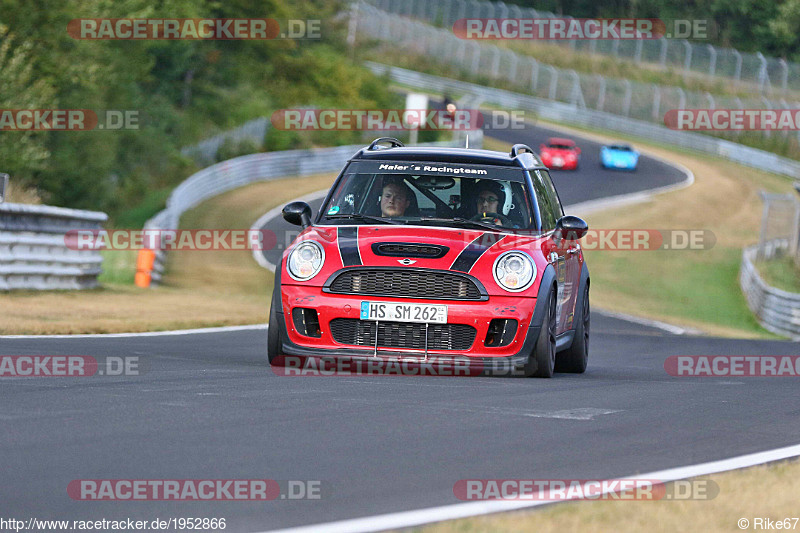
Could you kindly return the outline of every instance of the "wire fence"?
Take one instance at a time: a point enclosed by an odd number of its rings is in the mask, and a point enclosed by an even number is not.
[[[800,268],[800,201],[794,194],[772,194],[762,192],[763,208],[760,232],[756,255],[756,260],[762,260],[788,254],[793,257],[796,265]]]
[[[356,12],[358,30],[362,35],[388,42],[408,52],[423,55],[447,65],[461,69],[474,76],[486,76],[533,96],[566,103],[581,109],[590,109],[639,120],[664,124],[664,115],[671,109],[789,109],[800,108],[800,101],[788,102],[784,99],[771,100],[763,96],[748,98],[713,95],[709,93],[685,90],[679,87],[657,85],[581,73],[544,64],[531,57],[492,45],[460,39],[449,29],[443,29],[396,14],[387,12],[367,3],[360,3]],[[800,130],[795,132],[781,131],[779,135],[795,134],[800,142]],[[763,135],[768,136],[773,132],[765,131]]]
[[[766,151],[710,136],[697,133],[670,129],[661,125],[616,115],[606,112],[583,109],[576,106],[524,94],[427,74],[373,62],[365,62],[366,66],[379,76],[387,76],[397,84],[425,92],[437,94],[469,93],[480,102],[506,109],[529,111],[535,116],[552,122],[617,132],[635,137],[639,137],[663,144],[675,146],[712,155],[750,167],[800,179],[800,162]]]
[[[710,44],[694,43],[687,40],[662,37],[658,39],[617,40],[611,39],[571,39],[539,41],[567,47],[574,51],[610,56],[660,68],[699,74],[716,78],[723,78],[725,83],[733,83],[738,86],[749,84],[761,94],[778,98],[800,89],[800,64],[756,53],[740,52],[736,49],[717,47]],[[421,20],[451,32],[455,21],[464,18],[553,18],[558,16],[553,13],[496,2],[469,0],[440,0],[433,2],[418,0],[371,0],[371,4],[385,12]],[[573,18],[566,16],[558,18]]]

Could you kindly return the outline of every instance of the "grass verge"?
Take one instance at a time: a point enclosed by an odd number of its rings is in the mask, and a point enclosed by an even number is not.
[[[786,291],[796,293],[800,293],[800,269],[789,256],[784,256],[773,260],[757,262],[755,266],[765,282],[774,287]]]
[[[535,510],[450,521],[416,529],[425,533],[466,533],[483,532],[504,533],[534,531],[542,533],[570,531],[613,531],[622,533],[643,531],[666,532],[687,531],[726,532],[739,531],[738,522],[742,517],[749,521],[749,526],[742,529],[767,529],[755,527],[755,518],[768,518],[774,521],[797,516],[796,496],[800,490],[800,461],[790,461],[704,477],[713,481],[720,487],[717,498],[705,500],[611,501],[582,501],[559,504]]]
[[[140,289],[132,285],[137,252],[123,251],[106,251],[104,255],[104,272],[101,277],[102,288],[86,291],[18,291],[0,294],[0,307],[4,312],[4,319],[0,323],[0,334],[67,334],[153,331],[261,323],[266,322],[273,276],[255,263],[249,251],[188,251],[171,253],[164,285],[150,289]],[[203,203],[183,216],[182,228],[247,229],[263,213],[298,196],[329,187],[336,174],[325,174],[299,178],[295,177],[260,183],[232,191]]]

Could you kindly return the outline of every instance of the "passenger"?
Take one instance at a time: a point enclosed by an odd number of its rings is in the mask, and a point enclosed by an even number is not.
[[[396,217],[400,217],[404,215],[411,202],[410,197],[413,193],[408,186],[401,182],[392,181],[383,186],[381,200],[381,208],[382,216],[387,218]]]

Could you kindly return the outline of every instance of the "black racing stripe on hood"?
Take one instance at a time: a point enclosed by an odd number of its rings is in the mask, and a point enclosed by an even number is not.
[[[361,266],[362,262],[358,247],[358,226],[347,226],[338,228],[338,245],[344,267],[353,266]]]
[[[474,240],[468,245],[464,249],[455,260],[449,270],[466,272],[468,273],[480,257],[492,246],[504,238],[506,236],[488,232],[482,234]]]

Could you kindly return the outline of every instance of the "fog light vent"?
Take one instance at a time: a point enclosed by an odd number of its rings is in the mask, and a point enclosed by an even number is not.
[[[501,347],[509,345],[515,337],[518,325],[517,321],[513,319],[493,319],[490,323],[484,343],[485,347]]]
[[[292,315],[294,326],[298,333],[305,336],[318,338],[321,337],[321,332],[317,312],[315,309],[303,308],[294,308],[292,311]]]

